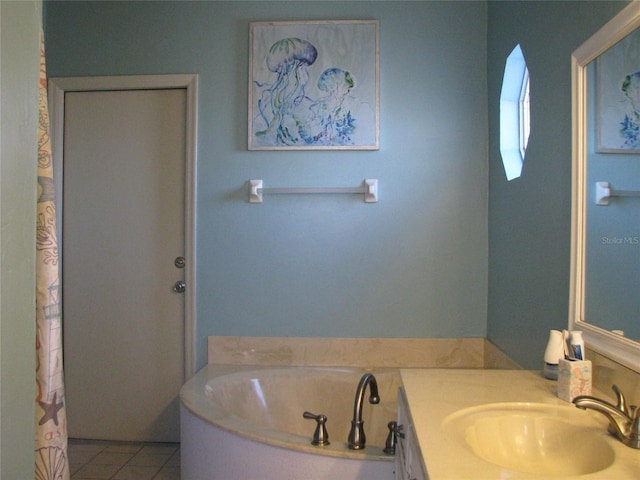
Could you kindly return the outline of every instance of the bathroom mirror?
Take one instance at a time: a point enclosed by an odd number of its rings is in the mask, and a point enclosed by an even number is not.
[[[640,50],[640,1],[633,1],[572,54],[572,103],[573,137],[571,294],[569,313],[569,329],[582,330],[587,347],[640,373],[640,367],[640,199],[629,196],[640,190],[640,139],[625,134],[628,123],[637,128],[640,115],[640,72]],[[631,92],[637,85],[638,92]],[[608,187],[600,182],[608,182]]]

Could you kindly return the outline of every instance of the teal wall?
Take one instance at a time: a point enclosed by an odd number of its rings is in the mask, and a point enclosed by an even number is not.
[[[631,153],[600,153],[596,151],[597,125],[596,115],[599,110],[596,106],[597,91],[594,87],[596,83],[595,61],[589,65],[588,96],[591,102],[588,106],[588,129],[589,141],[587,145],[587,213],[586,250],[587,254],[585,288],[585,318],[590,322],[610,330],[622,330],[627,337],[640,341],[640,324],[637,320],[637,314],[640,309],[640,296],[629,292],[640,292],[640,230],[638,211],[640,201],[635,198],[612,198],[608,206],[600,206],[595,204],[595,182],[608,181],[614,190],[640,190],[640,155]],[[617,122],[623,118],[614,118]]]
[[[568,316],[571,202],[571,53],[583,42],[625,6],[627,2],[527,2],[497,2],[489,2],[488,52],[490,193],[489,208],[489,257],[488,338],[526,368],[540,368],[549,329],[566,329]],[[507,182],[499,154],[499,99],[505,58],[518,42],[521,46],[529,68],[531,87],[531,133],[521,178]]]
[[[46,4],[46,31],[50,76],[182,73],[199,73],[199,114],[197,222],[198,273],[197,306],[197,362],[204,365],[207,335],[370,337],[485,337],[487,302],[487,171],[486,4],[482,2],[156,2],[55,2]],[[380,20],[380,151],[295,151],[249,152],[246,147],[248,33],[250,20],[373,19]],[[247,180],[261,177],[267,186],[356,186],[365,178],[379,179],[380,202],[366,205],[360,197],[266,197],[263,205],[248,204]]]
[[[36,226],[38,98],[41,18],[42,3],[38,1],[7,2],[0,3],[0,219],[0,472],[0,478],[9,480],[34,478],[35,361],[35,231]]]
[[[54,2],[46,4],[46,29],[50,76],[185,73],[200,74],[197,219],[198,266],[197,365],[205,364],[207,335],[414,337],[488,337],[525,367],[538,368],[549,330],[567,325],[569,271],[571,139],[570,53],[623,6],[624,2],[306,2]],[[380,21],[381,149],[375,152],[249,152],[246,148],[248,29],[250,20],[376,19]],[[520,41],[531,72],[532,130],[523,177],[506,183],[498,149],[498,103],[505,57]],[[248,205],[246,181],[261,177],[267,186],[351,186],[366,178],[380,179],[380,203],[371,205],[349,197],[266,197],[262,205]]]

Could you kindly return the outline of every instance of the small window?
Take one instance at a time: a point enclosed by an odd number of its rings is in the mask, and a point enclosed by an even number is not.
[[[530,130],[530,89],[529,74],[520,45],[517,45],[507,58],[503,80],[500,101],[500,150],[507,180],[511,180],[520,177],[524,161]]]

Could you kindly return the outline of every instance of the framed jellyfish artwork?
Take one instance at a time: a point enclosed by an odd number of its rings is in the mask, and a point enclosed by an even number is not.
[[[631,33],[596,59],[597,117],[597,151],[603,153],[632,153],[637,154],[640,149],[640,28]]]
[[[249,80],[248,95],[248,150],[319,150],[336,149],[379,150],[379,21],[358,21],[255,22],[250,24]]]

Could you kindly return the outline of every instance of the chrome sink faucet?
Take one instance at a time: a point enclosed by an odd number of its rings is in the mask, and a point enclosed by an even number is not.
[[[348,446],[350,449],[357,450],[365,448],[366,437],[363,426],[362,413],[366,388],[370,386],[370,392],[369,403],[373,404],[377,404],[381,401],[378,392],[377,382],[373,374],[367,373],[362,376],[357,388],[354,403],[354,410],[352,424],[350,432],[348,436]]]
[[[590,396],[579,396],[573,399],[573,403],[579,408],[584,409],[591,409],[599,412],[605,415],[610,421],[609,431],[624,444],[635,449],[640,449],[640,409],[634,406],[628,407],[624,396],[617,386],[612,386],[617,398],[617,405],[611,404],[603,400]]]

